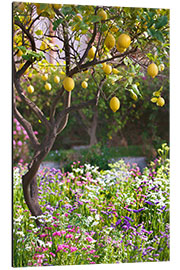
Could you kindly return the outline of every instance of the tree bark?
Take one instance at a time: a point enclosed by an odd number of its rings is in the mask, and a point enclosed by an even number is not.
[[[39,216],[43,214],[43,213],[40,207],[38,200],[38,192],[37,177],[37,173],[32,179],[30,182],[31,183],[26,184],[26,176],[23,177],[23,181],[22,181],[24,197],[26,203],[32,215],[33,216],[38,217]],[[36,221],[37,226],[41,226],[41,224],[37,217]]]
[[[54,134],[56,133],[52,133],[52,134],[46,137],[43,144],[41,145],[41,149],[35,153],[34,157],[29,165],[29,169],[26,173],[26,174],[22,176],[22,182],[24,198],[27,205],[32,215],[33,216],[37,217],[36,222],[37,226],[42,226],[41,222],[39,221],[38,216],[42,215],[43,213],[40,207],[38,200],[38,195],[37,174],[42,161],[44,159],[51,149],[53,145],[57,135]]]
[[[98,141],[97,140],[96,133],[98,121],[98,109],[96,105],[94,111],[93,120],[91,126],[88,130],[88,134],[90,137],[90,146],[92,146],[96,144],[97,144]]]

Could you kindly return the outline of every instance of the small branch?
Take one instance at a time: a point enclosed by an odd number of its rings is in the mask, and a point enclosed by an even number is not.
[[[61,133],[64,128],[66,127],[68,120],[69,116],[69,112],[68,112],[65,114],[61,117],[60,118],[60,114],[58,118],[57,116],[56,124],[55,125],[57,129],[57,134]],[[67,92],[65,93],[64,102],[64,107],[67,109],[65,109],[66,111],[69,107],[70,109],[71,101],[71,92]]]
[[[23,91],[21,87],[19,79],[16,79],[14,74],[13,78],[14,76],[14,85],[22,101],[24,101],[29,107],[36,115],[41,121],[45,126],[48,129],[46,130],[50,130],[51,126],[49,122],[46,118],[42,111],[39,108],[35,103],[28,99],[28,97],[24,95]],[[14,68],[15,70],[15,67]]]
[[[26,131],[30,139],[30,141],[34,150],[37,150],[40,145],[40,144],[35,134],[34,133],[32,126],[21,114],[18,110],[16,106],[15,93],[14,94],[13,103],[13,107],[14,115],[15,117],[24,128]]]
[[[63,87],[56,93],[56,95],[52,103],[50,111],[50,122],[52,123],[54,122],[54,118],[56,109],[56,106],[59,100],[62,96],[64,92],[65,91]]]

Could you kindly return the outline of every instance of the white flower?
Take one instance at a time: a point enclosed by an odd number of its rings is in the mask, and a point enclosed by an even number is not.
[[[96,220],[100,220],[100,215],[98,214],[96,214],[95,217]]]

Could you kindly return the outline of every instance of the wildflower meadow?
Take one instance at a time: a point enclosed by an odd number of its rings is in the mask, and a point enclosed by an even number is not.
[[[169,239],[169,159],[165,158],[164,153],[168,151],[167,145],[164,150],[160,150],[160,156],[141,172],[135,163],[133,167],[125,164],[123,160],[110,165],[111,170],[101,171],[97,167],[86,164],[82,165],[78,162],[73,163],[71,172],[64,172],[60,170],[44,168],[38,172],[39,196],[39,200],[44,214],[40,217],[43,227],[37,227],[35,223],[35,217],[31,215],[24,201],[21,183],[21,175],[27,170],[26,166],[19,165],[14,168],[14,190],[13,215],[13,267],[35,266],[75,265],[90,264],[114,264],[132,262],[156,262],[169,260],[169,250],[170,246]]]

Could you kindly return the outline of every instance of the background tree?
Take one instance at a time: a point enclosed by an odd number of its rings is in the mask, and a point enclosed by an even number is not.
[[[169,14],[168,10],[154,9],[142,9],[111,7],[42,4],[20,3],[13,3],[13,87],[14,91],[13,106],[14,116],[27,132],[34,152],[33,157],[22,180],[24,196],[32,215],[37,216],[42,214],[38,201],[38,189],[36,177],[40,164],[51,149],[57,137],[67,125],[70,113],[91,106],[97,106],[100,98],[106,98],[103,94],[102,78],[97,82],[98,86],[87,100],[82,100],[77,103],[71,104],[72,94],[76,95],[76,81],[80,79],[80,72],[93,69],[92,75],[95,74],[100,64],[104,64],[101,73],[104,78],[108,77],[113,68],[120,68],[120,76],[117,80],[117,85],[129,91],[132,95],[141,97],[141,93],[134,79],[147,70],[147,66],[153,61],[156,65],[148,71],[152,77],[158,76],[157,66],[163,63],[163,57],[168,57],[168,26]],[[38,102],[30,97],[33,92],[42,90],[32,85],[29,78],[33,73],[44,75],[43,79],[47,95],[52,91],[52,96],[50,102],[44,111],[38,106]],[[18,107],[17,99],[21,100],[30,111],[44,127],[44,136],[40,139],[34,132],[34,123],[30,121]],[[59,89],[54,90],[48,80],[48,75],[55,71],[59,74],[55,81],[59,84]],[[154,98],[153,102],[160,106],[164,106],[161,90]],[[117,110],[116,104],[113,104],[113,111]],[[26,88],[24,81],[28,83]]]

